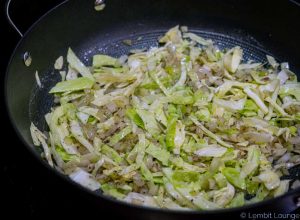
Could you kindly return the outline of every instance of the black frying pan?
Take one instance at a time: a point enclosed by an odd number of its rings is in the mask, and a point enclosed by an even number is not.
[[[90,57],[96,53],[103,53],[114,56],[126,55],[130,49],[149,47],[157,44],[157,38],[170,28],[178,24],[188,26],[190,30],[200,34],[204,37],[213,39],[221,48],[239,45],[243,48],[247,59],[258,61],[263,61],[266,53],[271,54],[279,60],[284,61],[289,61],[292,69],[296,72],[300,73],[300,40],[300,8],[297,2],[285,0],[277,2],[273,1],[201,0],[107,0],[105,11],[95,12],[93,0],[69,0],[53,9],[32,26],[28,32],[24,35],[16,48],[7,69],[5,89],[7,107],[11,121],[14,126],[19,137],[23,140],[24,144],[44,165],[49,166],[40,158],[40,152],[33,147],[29,130],[31,120],[42,130],[46,129],[44,116],[50,109],[53,104],[53,97],[47,93],[59,79],[59,74],[54,71],[53,64],[57,57],[66,54],[68,46],[72,48],[87,65],[91,62]],[[77,184],[78,190],[87,192],[96,203],[116,208],[122,214],[137,218],[150,219],[158,218],[167,219],[182,219],[187,218],[194,219],[202,217],[225,216],[234,217],[250,213],[274,210],[283,213],[291,212],[297,208],[297,202],[300,195],[300,189],[292,190],[284,195],[277,198],[238,208],[213,211],[171,211],[139,207],[114,200],[98,193],[90,192]],[[23,57],[24,52],[30,52],[33,61],[30,67],[24,66]],[[38,89],[34,74],[37,69],[40,73],[43,89]],[[300,174],[300,168],[294,168],[288,178],[297,179]],[[122,43],[123,39],[132,39],[134,43],[130,48]],[[52,171],[74,185],[69,179],[54,170]],[[142,35],[142,40],[135,40]]]

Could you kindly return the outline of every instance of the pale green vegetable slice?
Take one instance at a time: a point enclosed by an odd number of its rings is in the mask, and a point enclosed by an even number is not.
[[[120,65],[118,61],[118,59],[114,58],[113,57],[101,54],[98,54],[93,56],[93,67],[98,68],[104,66],[108,66],[119,67]]]
[[[85,77],[80,77],[82,78],[72,79],[74,80],[69,80],[57,83],[50,91],[49,93],[55,93],[70,92],[82,90],[87,89],[91,89],[94,84],[94,81],[89,78]]]
[[[258,177],[258,179],[262,181],[267,189],[272,190],[280,186],[280,181],[279,177],[275,172],[269,170],[262,172]]]
[[[111,146],[116,144],[129,134],[132,132],[132,128],[129,126],[127,127],[126,127],[120,131],[120,132],[113,135],[110,140],[109,145],[111,145]]]
[[[68,50],[67,57],[67,61],[71,67],[81,74],[84,77],[90,78],[91,80],[95,80],[94,79],[90,71],[80,60],[76,55],[70,47]]]
[[[221,145],[228,148],[234,147],[233,146],[225,142],[219,137],[211,132],[200,123],[195,117],[191,116],[190,117],[190,118],[196,125],[200,127],[201,131],[202,129],[204,133],[208,136],[215,140]]]
[[[248,87],[246,87],[245,86],[244,91],[257,105],[262,111],[262,112],[266,114],[268,113],[268,109],[267,107],[261,98],[254,92]]]
[[[170,153],[164,149],[161,148],[151,143],[150,144],[146,149],[146,153],[150,154],[152,156],[161,162],[162,162],[163,165],[167,166],[168,164],[169,159],[170,157]]]
[[[261,153],[257,146],[250,146],[248,149],[247,160],[246,164],[243,167],[241,171],[241,177],[244,178],[255,171],[259,166],[260,160],[260,153]]]

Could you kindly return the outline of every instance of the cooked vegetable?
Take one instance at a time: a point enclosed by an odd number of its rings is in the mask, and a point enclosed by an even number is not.
[[[31,122],[30,130],[34,145],[37,146],[38,146],[42,145],[45,155],[46,158],[50,166],[53,166],[53,161],[51,155],[51,153],[49,147],[46,142],[47,139],[45,135],[32,123]]]
[[[207,157],[220,157],[225,154],[225,153],[227,150],[226,148],[217,146],[208,146],[210,147],[205,147],[201,148],[194,153],[198,156]]]
[[[242,54],[243,52],[240,47],[236,47],[231,50],[230,50],[225,54],[223,60],[224,58],[224,66],[226,69],[227,70],[232,73],[235,73],[238,68],[242,58]]]
[[[268,170],[269,171],[265,171],[261,173],[258,177],[258,179],[262,181],[267,189],[270,190],[272,190],[278,187],[279,187],[280,183],[280,180],[278,176],[275,172]]]
[[[94,8],[96,11],[100,11],[104,10],[104,9],[106,5],[103,3],[102,4],[98,4],[98,5],[95,4]]]
[[[79,168],[76,169],[68,176],[74,181],[85,187],[90,189],[91,190],[96,190],[100,188],[100,186],[99,182],[96,181],[92,175],[85,171]]]
[[[72,68],[78,72],[84,77],[89,77],[87,78],[93,79],[93,76],[90,71],[89,68],[86,67],[75,54],[71,48],[68,49],[67,60],[68,62],[71,68]]]
[[[80,78],[65,81],[57,83],[55,87],[53,87],[50,91],[50,93],[55,93],[70,92],[87,89],[89,89],[93,86],[94,82],[94,81],[88,78],[84,77],[80,77]]]
[[[240,171],[238,169],[229,167],[225,167],[222,171],[222,173],[227,179],[230,183],[237,187],[241,189],[245,189],[246,187],[245,179],[241,177]]]
[[[94,54],[91,67],[85,66],[70,48],[67,55],[67,65],[63,65],[61,56],[55,63],[55,68],[65,72],[61,80],[50,91],[58,102],[45,117],[50,130],[43,133],[32,124],[30,129],[34,145],[42,147],[44,157],[50,165],[58,168],[76,182],[92,190],[102,190],[104,194],[135,204],[172,209],[216,209],[241,206],[246,204],[281,195],[289,189],[289,180],[281,180],[281,176],[288,173],[288,168],[300,163],[300,139],[299,135],[300,109],[300,85],[286,63],[279,64],[273,57],[267,56],[268,64],[243,61],[243,48],[237,47],[219,50],[212,41],[189,32],[187,28],[176,26],[168,31],[159,41],[163,45],[147,50],[133,50],[131,54],[116,58],[102,54]],[[292,187],[298,187],[299,183],[295,182]]]
[[[150,144],[146,150],[146,154],[147,153],[155,158],[159,161],[164,165],[167,166],[168,164],[169,159],[170,157],[170,153],[166,150],[154,145],[155,144]]]
[[[55,60],[54,68],[57,70],[61,70],[63,66],[63,56],[59,56],[61,57],[58,57],[56,61]]]
[[[243,167],[242,168],[241,173],[241,177],[244,178],[250,174],[256,171],[256,170],[259,166],[260,160],[260,151],[257,147],[253,146],[251,146],[248,148],[247,161]]]
[[[42,86],[38,72],[37,70],[35,73],[35,75],[36,81],[39,88],[42,88]]]
[[[100,55],[97,55],[93,56],[93,67],[95,68],[99,68],[103,66],[106,66],[119,67],[120,65],[117,59],[106,55],[98,54]]]
[[[29,67],[30,66],[32,62],[32,58],[29,52],[25,52],[23,56],[23,61],[25,65],[25,66]]]

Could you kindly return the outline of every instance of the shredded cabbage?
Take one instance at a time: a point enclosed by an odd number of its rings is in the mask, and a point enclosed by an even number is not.
[[[90,71],[80,60],[76,55],[71,48],[68,49],[67,60],[68,62],[71,68],[72,68],[78,72],[84,77],[89,77],[92,81],[94,78]]]
[[[209,39],[205,39],[177,25],[159,39],[160,45],[147,50],[139,49],[119,58],[97,53],[91,59],[92,66],[86,66],[70,48],[66,58],[59,57],[54,64],[55,69],[64,72],[62,79],[50,91],[57,103],[45,117],[50,131],[42,132],[32,123],[30,128],[33,144],[42,148],[42,155],[50,165],[60,170],[76,182],[92,190],[99,190],[109,196],[134,204],[172,209],[216,209],[241,206],[281,195],[289,189],[289,180],[281,180],[282,175],[287,174],[289,168],[300,163],[299,133],[300,113],[300,86],[294,73],[290,71],[287,63],[280,64],[272,56],[267,56],[268,64],[243,60],[243,49],[238,46],[221,50]]]
[[[81,77],[76,79],[65,81],[57,83],[55,87],[53,87],[50,91],[50,93],[54,93],[71,92],[85,89],[89,89],[93,87],[94,81],[90,79],[85,77]]]
[[[69,176],[72,180],[91,190],[95,190],[99,189],[101,185],[100,184],[99,182],[95,180],[93,176],[87,172],[79,168],[76,168]]]

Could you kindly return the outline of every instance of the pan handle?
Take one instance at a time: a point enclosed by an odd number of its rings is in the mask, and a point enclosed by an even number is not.
[[[21,37],[22,39],[23,35],[23,34],[20,30],[15,24],[12,20],[10,16],[10,13],[9,12],[11,0],[8,0],[6,6],[6,15],[9,23],[13,28]]]
[[[21,38],[23,37],[24,33],[23,34],[19,27],[15,24],[10,15],[10,8],[12,0],[7,0],[6,3],[6,16],[9,23],[12,28],[19,34]],[[61,3],[59,4],[62,4],[70,0],[64,0],[59,2]],[[53,8],[53,5],[52,6]]]

